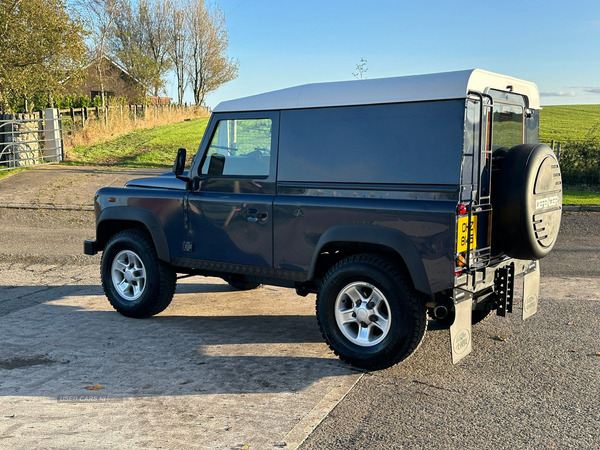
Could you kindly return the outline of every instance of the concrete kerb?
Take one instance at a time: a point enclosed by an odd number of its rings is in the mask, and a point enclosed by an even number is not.
[[[600,212],[600,206],[596,205],[583,205],[579,206],[573,205],[563,205],[563,211],[570,212]]]

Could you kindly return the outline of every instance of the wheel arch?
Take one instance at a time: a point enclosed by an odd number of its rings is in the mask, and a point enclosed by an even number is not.
[[[99,251],[103,249],[110,238],[117,233],[129,229],[139,229],[146,230],[150,235],[152,239],[159,259],[170,263],[170,255],[167,238],[159,218],[154,212],[146,209],[135,207],[123,207],[115,206],[103,210],[98,219],[96,227],[96,239]]]
[[[363,226],[342,225],[333,227],[323,233],[317,243],[308,274],[308,279],[312,280],[328,269],[322,267],[328,256],[323,253],[331,249],[342,249],[347,252],[342,257],[358,253],[381,253],[386,254],[397,263],[405,267],[411,279],[416,290],[431,296],[431,288],[421,257],[409,236],[400,231],[388,228]]]

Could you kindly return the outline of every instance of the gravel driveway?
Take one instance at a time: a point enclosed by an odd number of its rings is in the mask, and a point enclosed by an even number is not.
[[[7,182],[17,183],[16,176],[30,174],[23,184],[33,183],[35,171],[53,170],[61,188],[52,201],[31,191],[26,206],[38,205],[48,209],[20,209],[0,207],[0,331],[4,339],[0,352],[0,448],[160,448],[243,449],[295,448],[308,436],[301,449],[379,449],[402,448],[455,449],[539,448],[543,449],[598,448],[600,414],[597,404],[600,387],[600,213],[566,213],[555,251],[542,261],[542,289],[539,313],[522,323],[518,311],[507,319],[493,317],[474,328],[473,353],[456,366],[450,363],[448,331],[432,323],[421,349],[407,362],[384,371],[363,374],[339,362],[323,343],[314,318],[314,295],[303,299],[288,289],[265,287],[249,292],[237,292],[218,279],[197,277],[181,280],[173,304],[160,316],[142,321],[124,318],[111,309],[99,285],[99,256],[82,256],[82,240],[93,236],[94,216],[80,207],[91,204],[94,182],[73,181],[74,174],[53,169],[33,169],[0,181],[0,198],[6,199]],[[96,176],[102,183],[115,174],[109,173]],[[85,387],[103,386],[95,392]]]

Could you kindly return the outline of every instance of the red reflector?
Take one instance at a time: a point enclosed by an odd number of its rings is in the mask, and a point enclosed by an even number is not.
[[[455,271],[455,275],[456,277],[461,275],[463,274],[463,270],[457,270],[459,271]]]
[[[108,202],[114,202],[117,200],[114,198],[110,198],[109,197]]]
[[[463,215],[467,214],[467,209],[466,205],[463,204],[459,204],[457,207],[457,214],[462,216]]]

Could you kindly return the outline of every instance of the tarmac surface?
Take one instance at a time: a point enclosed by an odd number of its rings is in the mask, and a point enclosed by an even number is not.
[[[541,262],[542,288],[539,312],[523,323],[518,304],[509,318],[492,317],[473,329],[473,353],[457,365],[451,365],[448,330],[431,321],[424,343],[410,360],[387,370],[364,374],[338,361],[323,342],[314,319],[314,296],[298,297],[293,290],[267,286],[248,292],[235,291],[219,279],[196,277],[180,280],[172,305],[154,319],[130,320],[113,311],[103,294],[99,279],[99,256],[82,256],[82,240],[94,236],[94,216],[87,208],[97,188],[140,176],[141,172],[54,166],[28,170],[0,180],[0,304],[0,448],[134,448],[267,449],[271,448],[332,449],[426,448],[430,449],[565,448],[598,448],[600,433],[600,354],[600,213],[565,213],[559,239],[553,252]]]

